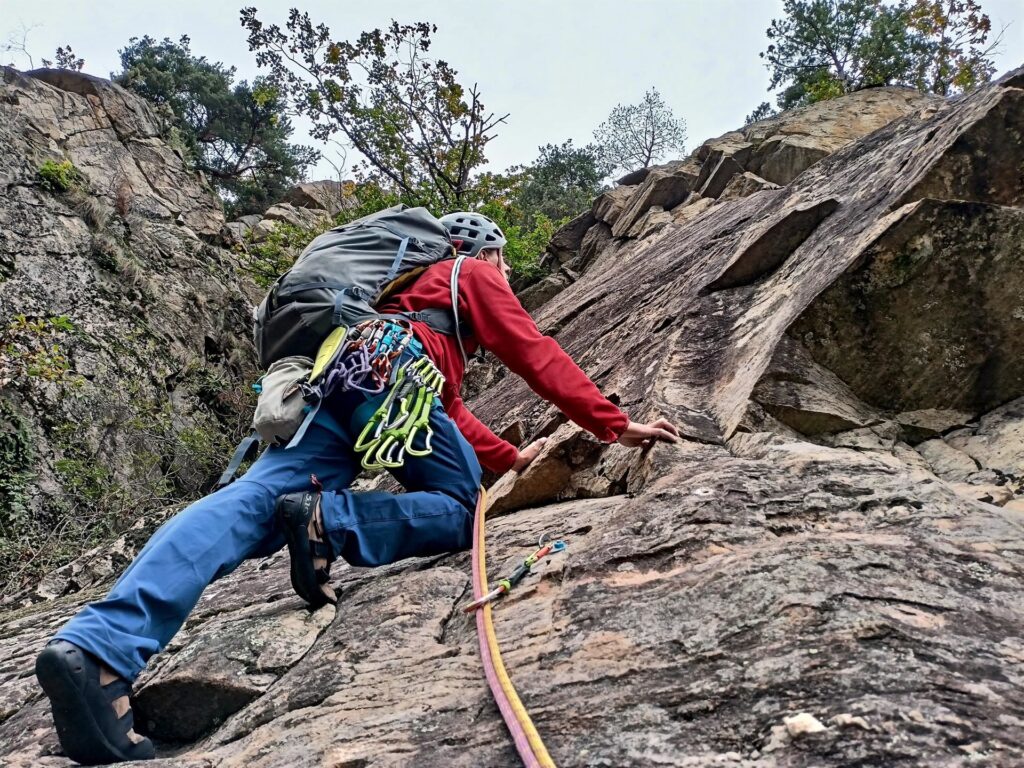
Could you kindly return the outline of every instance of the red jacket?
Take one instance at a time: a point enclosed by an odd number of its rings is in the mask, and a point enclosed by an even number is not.
[[[496,266],[480,260],[468,259],[463,262],[458,280],[459,320],[471,329],[472,337],[463,337],[468,355],[480,346],[494,353],[510,370],[523,378],[533,391],[562,410],[569,418],[605,442],[613,442],[622,434],[629,420],[625,413],[603,396],[596,386],[551,337],[542,335]],[[441,399],[445,409],[474,449],[482,466],[500,474],[510,469],[518,456],[518,448],[495,435],[466,408],[460,396],[465,364],[455,338],[438,333],[417,321],[413,326],[414,334],[422,343],[427,354],[446,377]],[[379,311],[416,311],[428,308],[451,309],[450,280],[455,260],[447,260],[431,266],[409,287],[382,302]]]

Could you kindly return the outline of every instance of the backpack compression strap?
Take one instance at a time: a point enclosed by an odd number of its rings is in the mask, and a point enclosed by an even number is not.
[[[215,491],[227,486],[233,481],[242,463],[255,457],[259,449],[260,438],[258,433],[254,432],[239,443],[228,466],[223,473],[214,487]]]

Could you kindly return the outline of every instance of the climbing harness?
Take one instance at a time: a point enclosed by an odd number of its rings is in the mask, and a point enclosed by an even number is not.
[[[540,548],[528,557],[507,577],[498,581],[496,587],[486,594],[463,608],[463,613],[471,613],[486,604],[494,601],[508,593],[530,572],[534,564],[549,554],[563,551],[566,547],[566,543],[560,539],[544,545],[543,536],[539,544]]]
[[[489,686],[522,760],[526,768],[555,768],[555,764],[549,754],[529,715],[518,696],[503,664],[492,620],[492,603],[485,599],[488,587],[486,571],[485,519],[486,496],[482,487],[478,499],[474,525],[474,537],[472,563],[474,596],[477,602],[483,601],[475,613],[482,661]]]

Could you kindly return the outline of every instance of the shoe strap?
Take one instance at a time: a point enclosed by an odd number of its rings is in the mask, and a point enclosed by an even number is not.
[[[131,692],[131,683],[123,678],[119,678],[101,687],[101,689],[109,702],[111,703],[124,696],[130,696]]]

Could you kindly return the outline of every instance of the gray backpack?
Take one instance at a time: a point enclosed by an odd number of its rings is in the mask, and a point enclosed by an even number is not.
[[[456,255],[449,233],[441,223],[424,208],[399,205],[367,216],[321,234],[308,245],[288,271],[280,276],[255,312],[254,341],[261,365],[266,369],[282,358],[296,356],[314,358],[321,343],[335,326],[355,324],[369,318],[397,316],[380,314],[373,308],[382,298],[409,284],[428,266]],[[427,323],[435,331],[459,337],[460,346],[465,329],[459,328],[452,311],[427,309],[399,316]],[[457,278],[457,270],[453,270],[453,288]]]

